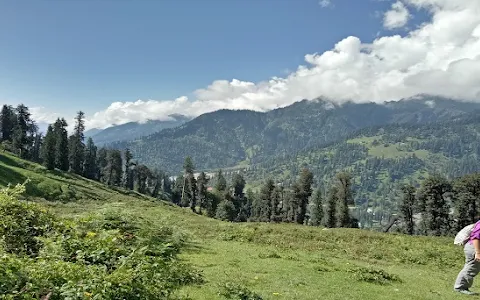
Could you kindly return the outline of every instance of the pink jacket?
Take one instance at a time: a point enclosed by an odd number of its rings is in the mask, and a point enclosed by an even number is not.
[[[472,242],[475,238],[476,239],[480,240],[480,221],[478,221],[475,225],[470,235],[469,243],[472,244]]]

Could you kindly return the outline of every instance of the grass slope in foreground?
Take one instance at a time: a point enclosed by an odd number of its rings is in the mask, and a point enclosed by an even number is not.
[[[193,214],[189,211],[172,206],[167,203],[138,195],[108,188],[101,184],[68,174],[47,172],[42,166],[20,160],[12,156],[0,154],[0,186],[5,186],[7,182],[18,183],[30,177],[29,197],[48,206],[59,215],[69,217],[78,217],[94,212],[98,213],[116,210],[135,218],[144,226],[170,226],[179,232],[186,233],[190,240],[190,247],[182,254],[183,258],[203,270],[206,283],[198,287],[187,287],[179,292],[194,299],[226,299],[218,294],[228,287],[235,292],[235,286],[243,287],[261,295],[263,299],[462,299],[462,295],[456,295],[452,290],[453,281],[463,262],[462,249],[454,246],[451,238],[423,237],[413,237],[349,229],[326,229],[286,224],[260,224],[256,223],[240,224],[226,223]],[[52,197],[56,192],[64,201],[45,201],[43,196]],[[69,194],[74,198],[67,202]]]

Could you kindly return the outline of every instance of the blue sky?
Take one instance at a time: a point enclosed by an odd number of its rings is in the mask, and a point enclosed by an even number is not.
[[[97,119],[98,126],[154,118],[156,113],[183,113],[184,103],[173,99],[186,95],[191,106],[186,114],[194,115],[205,111],[196,100],[212,100],[211,105],[227,100],[221,107],[260,109],[289,104],[285,99],[310,98],[325,95],[335,99],[346,98],[382,100],[428,91],[433,88],[427,83],[421,87],[403,86],[399,92],[394,86],[385,92],[379,88],[360,90],[361,86],[385,86],[382,80],[406,70],[429,71],[437,61],[424,58],[436,50],[423,45],[438,45],[439,41],[433,41],[436,28],[445,31],[440,13],[436,25],[430,17],[436,13],[449,12],[452,8],[443,0],[331,0],[331,6],[323,7],[318,0],[125,0],[40,0],[0,1],[0,102],[15,104],[22,102],[31,107],[44,107],[43,113],[56,113],[70,118],[80,109]],[[305,62],[307,54],[311,54],[309,82],[286,79],[290,76],[302,76],[296,69],[301,65],[309,65]],[[451,0],[474,13],[477,0]],[[387,11],[393,11],[393,26],[387,26],[385,20]],[[450,58],[440,53],[438,58],[448,65]],[[399,64],[399,69],[392,73],[389,64]],[[366,47],[372,52],[368,59],[362,54]],[[137,99],[158,101],[146,103],[134,103]],[[325,52],[339,44],[335,54]],[[471,25],[466,18],[469,27],[479,22],[472,16]],[[268,83],[274,75],[283,79]],[[471,58],[470,52],[463,51],[464,58]],[[432,22],[430,27],[422,27],[423,22]],[[432,33],[431,43],[423,38]],[[435,10],[429,9],[431,3],[437,5]],[[312,76],[319,73],[323,75],[313,80]],[[411,34],[420,28],[422,34]],[[342,81],[346,86],[333,86]],[[340,96],[337,91],[349,91]],[[345,69],[356,65],[356,70]]]
[[[373,39],[381,27],[381,18],[375,17],[375,11],[382,11],[389,7],[389,2],[337,0],[331,8],[322,8],[317,0],[222,0],[102,1],[30,1],[0,1],[0,99],[12,102],[24,101],[32,106],[43,106],[65,114],[80,108],[92,112],[105,108],[113,101],[133,101],[139,99],[171,99],[208,85],[214,80],[235,78],[256,82],[274,76],[279,76],[303,63],[305,53],[324,52],[342,38],[352,34],[368,41]]]

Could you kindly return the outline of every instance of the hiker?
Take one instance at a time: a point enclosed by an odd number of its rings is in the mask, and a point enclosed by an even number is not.
[[[464,246],[465,260],[465,264],[463,268],[459,273],[456,280],[454,287],[455,291],[459,292],[463,294],[472,295],[479,295],[469,290],[473,283],[474,278],[480,271],[480,220],[474,226],[471,232],[467,241]]]

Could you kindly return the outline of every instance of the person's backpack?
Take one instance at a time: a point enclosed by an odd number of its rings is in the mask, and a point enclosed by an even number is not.
[[[463,246],[467,243],[470,238],[471,233],[476,224],[476,223],[465,226],[456,234],[454,241],[455,246],[456,245]]]

